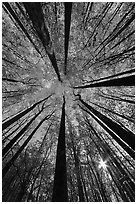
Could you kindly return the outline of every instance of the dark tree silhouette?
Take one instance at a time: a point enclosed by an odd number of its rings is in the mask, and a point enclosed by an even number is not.
[[[14,161],[15,161],[26,146],[28,143],[32,138],[36,131],[37,131],[44,121],[49,119],[53,113],[51,115],[47,116],[41,120],[41,121],[37,126],[32,132],[29,136],[25,141],[23,144],[15,154],[12,158],[6,165],[3,169],[2,172],[3,178],[11,166],[12,164],[13,166]]]
[[[66,72],[67,60],[68,52],[69,38],[70,29],[71,17],[72,3],[71,2],[67,2],[63,4],[65,4],[65,74],[66,76]]]
[[[18,114],[7,121],[5,121],[2,125],[2,129],[4,130],[5,129],[12,124],[21,118],[32,110],[39,104],[48,99],[51,95],[49,96],[44,99],[43,99],[36,103],[32,106],[24,111]]]
[[[135,158],[135,152],[134,154],[135,146],[135,135],[131,132],[129,132],[125,130],[117,123],[107,117],[101,113],[96,110],[92,107],[86,103],[80,98],[79,100],[92,112],[87,112],[90,114],[91,114],[94,119],[97,120],[98,123],[111,134],[111,135],[122,147],[124,149],[129,153],[132,158]],[[86,111],[85,108],[84,110]]]
[[[63,100],[62,113],[60,127],[58,140],[57,151],[56,161],[55,172],[54,181],[53,194],[52,201],[55,202],[63,202],[68,201],[67,186],[67,182],[66,165],[66,158],[65,141],[65,97],[63,97]]]
[[[2,154],[3,158],[2,181],[2,202],[119,202],[135,202],[135,137],[134,133],[135,127],[135,67],[135,2],[129,2],[24,2],[3,2],[2,7],[2,75],[2,109],[3,113],[2,128]]]

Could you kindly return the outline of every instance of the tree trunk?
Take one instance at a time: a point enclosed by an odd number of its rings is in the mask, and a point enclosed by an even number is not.
[[[42,120],[32,132],[29,136],[25,141],[23,144],[15,154],[12,158],[5,166],[2,171],[2,175],[4,178],[5,175],[13,164],[14,162],[18,157],[23,150],[32,138],[35,133],[45,120],[49,119],[50,115],[49,117],[47,116],[43,119]],[[51,116],[53,114],[52,112]]]
[[[107,95],[106,93],[105,95],[97,94],[101,97],[103,97],[107,99],[114,100],[122,102],[130,103],[131,104],[135,104],[135,101],[133,101],[125,99],[115,96]]]
[[[43,16],[43,12],[41,6],[42,5],[38,2],[28,2],[23,4],[29,16],[30,20],[31,20],[36,31],[38,35],[38,36],[42,43],[46,51],[51,62],[58,77],[58,79],[61,83],[61,80],[58,68],[57,63],[55,56],[55,54],[53,50],[52,44],[49,33],[48,29],[45,23],[44,17]]]
[[[135,73],[135,69],[134,68],[129,70],[128,70],[120,73],[109,76],[98,79],[87,82],[87,83],[91,83],[100,82],[103,80],[114,78],[118,76],[125,76],[123,75],[128,74]]]
[[[16,14],[12,9],[9,3],[5,2],[3,2],[4,5],[10,14],[11,14],[12,18],[11,17],[12,21],[14,19],[16,23],[18,23],[19,26],[22,30],[26,36],[32,44],[36,50],[41,56],[42,58],[42,56],[39,50],[36,46],[36,45],[33,41],[27,30],[25,28],[19,19]],[[15,23],[16,27],[17,27],[17,26]]]
[[[134,151],[135,147],[135,138],[132,132],[130,133],[125,130],[122,128],[115,122],[108,118],[104,115],[91,107],[91,106],[86,103],[80,98],[81,103],[85,105],[90,111],[90,112],[84,109],[80,106],[84,111],[88,112],[102,127],[111,135],[113,139],[115,139],[124,150],[133,158],[135,158],[135,155]]]
[[[25,134],[25,132],[32,123],[37,117],[39,115],[40,115],[43,110],[42,110],[34,116],[22,129],[13,139],[11,139],[9,143],[3,148],[2,153],[3,158],[5,155],[14,144],[23,134],[24,132]]]
[[[129,121],[133,123],[134,121],[134,119],[128,117],[120,114],[111,110],[99,105],[92,102],[91,103],[107,111],[108,112],[109,112],[120,117]]]
[[[32,106],[24,111],[18,114],[7,121],[2,124],[2,130],[6,129],[6,128],[21,118],[36,107],[36,106],[46,100],[50,97],[52,96],[50,94],[49,96],[43,99],[36,103]]]
[[[71,2],[67,2],[65,3],[64,1],[65,7],[65,72],[64,72],[66,76],[66,72],[67,60],[68,52],[69,38],[70,29],[71,17],[72,3]]]
[[[106,87],[121,86],[135,86],[135,75],[130,75],[132,76],[128,76],[114,79],[108,80],[102,81],[104,82],[99,82],[91,84],[81,86],[75,87],[72,88],[76,89],[83,88],[87,88],[102,87]]]
[[[79,198],[79,202],[84,202],[85,201],[84,196],[83,188],[81,180],[81,172],[79,168],[79,164],[80,166],[79,161],[79,160],[78,156],[76,152],[76,149],[74,144],[73,137],[72,133],[70,133],[71,137],[72,146],[74,154],[75,166],[76,172],[77,182],[78,188]]]
[[[58,142],[57,151],[56,162],[55,171],[54,182],[53,193],[52,202],[66,202],[68,201],[67,184],[66,166],[66,158],[65,141],[65,99],[63,96],[64,100],[62,108],[62,114],[60,128]]]

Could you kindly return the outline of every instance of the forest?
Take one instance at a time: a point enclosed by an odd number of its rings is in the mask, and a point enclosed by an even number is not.
[[[135,75],[135,2],[48,2],[2,2],[2,9],[2,202],[135,202],[135,197]]]

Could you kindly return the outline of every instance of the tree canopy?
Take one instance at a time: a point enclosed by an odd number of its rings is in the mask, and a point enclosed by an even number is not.
[[[3,116],[2,125],[2,151],[3,167],[2,171],[3,177],[2,183],[3,197],[3,202],[119,202],[135,202],[135,168],[134,164],[135,154],[135,80],[135,3],[131,2],[12,2],[3,2],[2,7],[2,112]]]

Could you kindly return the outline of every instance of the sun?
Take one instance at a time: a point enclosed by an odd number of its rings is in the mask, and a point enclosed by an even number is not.
[[[103,161],[102,157],[99,162],[99,167],[98,165],[99,169],[101,168],[106,169],[107,168],[107,164],[105,163],[108,161]]]

